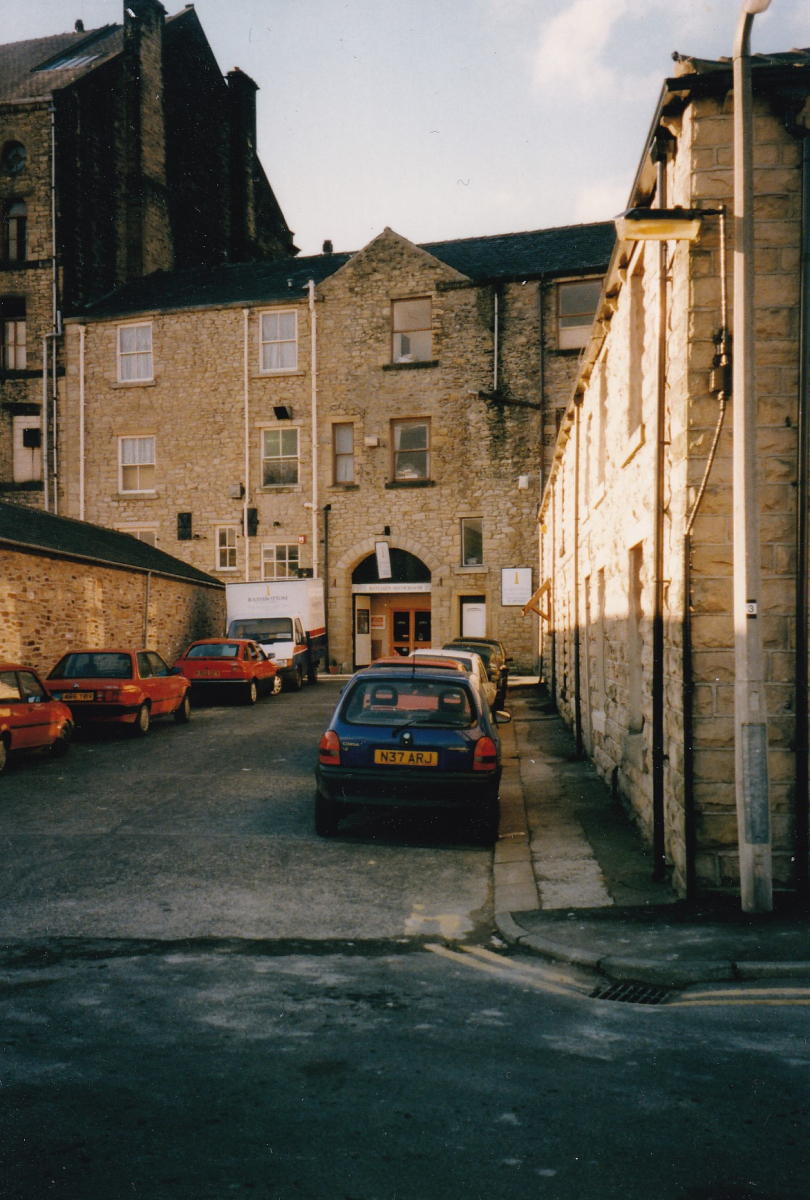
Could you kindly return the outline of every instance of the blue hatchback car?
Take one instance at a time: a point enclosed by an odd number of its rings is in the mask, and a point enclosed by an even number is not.
[[[463,673],[409,662],[376,666],[355,674],[345,689],[320,744],[316,774],[315,823],[318,834],[327,838],[336,834],[341,816],[360,806],[425,807],[455,811],[480,841],[490,845],[497,837],[499,814],[498,796],[502,768],[500,740],[494,724],[511,719],[505,712],[493,717],[486,701],[472,679]]]

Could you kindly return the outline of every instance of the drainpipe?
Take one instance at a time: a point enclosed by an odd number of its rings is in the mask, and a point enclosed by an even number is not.
[[[46,334],[42,341],[42,360],[43,364],[42,391],[41,440],[41,449],[44,510],[49,512],[49,484],[48,461],[48,342]]]
[[[493,336],[493,393],[497,394],[499,383],[499,304],[500,290],[499,285],[495,285],[494,290]]]
[[[552,492],[551,500],[552,518],[552,552],[551,573],[549,633],[551,645],[551,699],[556,712],[557,706],[557,675],[556,632],[556,562],[557,558],[556,541],[556,486]]]
[[[652,625],[652,672],[651,695],[652,717],[652,811],[653,879],[661,882],[666,876],[666,833],[664,787],[665,751],[664,722],[664,495],[666,441],[666,364],[667,276],[668,258],[667,243],[663,241],[658,244],[658,310],[656,432],[654,475],[654,526],[653,553],[654,595]],[[658,136],[653,149],[656,166],[656,203],[659,208],[667,208],[667,184],[666,171],[670,138]]]
[[[581,698],[580,630],[579,607],[580,603],[579,590],[579,575],[580,467],[580,421],[583,398],[583,393],[577,393],[574,398],[575,412],[575,469],[574,492],[574,538],[573,557],[574,579],[574,694],[575,728],[576,750],[577,756],[581,758],[583,754],[583,740]]]
[[[249,412],[249,311],[246,307],[243,311],[243,394],[244,416],[244,473],[245,477],[243,509],[243,530],[245,549],[245,581],[250,582],[250,543],[248,533],[248,512],[250,493],[250,445]]]
[[[686,519],[683,548],[682,688],[683,736],[684,742],[684,831],[686,870],[686,899],[693,900],[697,891],[696,866],[696,810],[694,793],[692,623],[691,614],[691,534],[708,482],[709,477],[716,455],[730,393],[731,350],[728,329],[725,208],[719,210],[720,275],[721,297],[721,326],[717,339],[717,353],[714,360],[719,384],[715,389],[718,401],[718,413],[712,442],[702,480],[691,511]]]
[[[56,139],[55,106],[52,102],[49,106],[51,121],[51,221],[52,259],[52,333],[46,336],[53,339],[52,406],[52,463],[53,485],[53,511],[58,514],[58,476],[57,357],[56,338],[62,334],[61,315],[58,308],[58,264],[56,210]],[[43,396],[43,459],[47,459],[47,396]],[[48,509],[47,490],[47,467],[44,467],[46,487],[45,508]]]
[[[79,350],[79,520],[85,520],[85,344],[86,326],[78,325],[80,339]]]
[[[312,549],[313,577],[318,578],[318,450],[317,427],[318,416],[317,401],[317,318],[315,306],[315,287],[314,280],[310,279],[307,284],[309,301],[311,344],[311,426],[312,448],[312,500],[311,504],[312,528]]]
[[[151,571],[147,571],[146,576],[146,581],[144,611],[143,634],[143,646],[147,647],[149,628],[149,614],[151,586]]]
[[[325,617],[325,649],[326,667],[329,668],[330,662],[329,631],[328,606],[329,568],[329,518],[331,510],[331,504],[326,504],[323,509],[324,529],[324,551],[323,562]]]
[[[541,276],[538,282],[539,292],[539,341],[538,386],[541,417],[540,442],[540,495],[542,496],[545,480],[545,428],[546,418],[545,395],[545,327],[544,307],[545,283],[544,277]]]

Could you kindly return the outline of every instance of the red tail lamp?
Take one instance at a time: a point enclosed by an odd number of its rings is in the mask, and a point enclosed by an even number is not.
[[[478,739],[474,753],[473,771],[494,771],[497,766],[497,749],[492,739],[486,736]]]
[[[322,737],[319,748],[319,763],[326,765],[340,765],[340,741],[338,735],[333,731],[329,729]]]

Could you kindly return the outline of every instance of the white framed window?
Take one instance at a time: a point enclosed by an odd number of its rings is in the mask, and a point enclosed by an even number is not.
[[[42,477],[42,431],[40,418],[33,416],[13,416],[13,481],[17,483],[37,481]]]
[[[235,570],[237,565],[237,526],[216,526],[216,570],[225,571]]]
[[[157,526],[152,526],[118,525],[114,527],[119,531],[127,533],[138,540],[154,547],[157,545]]]
[[[293,310],[278,310],[260,314],[260,369],[262,373],[297,370],[297,312]]]
[[[262,546],[262,580],[274,580],[298,577],[299,563],[299,545],[295,543],[288,543],[284,544],[268,544]]]
[[[425,480],[429,478],[430,464],[430,423],[426,418],[392,421],[393,469],[393,480],[401,481]]]
[[[461,523],[462,565],[467,566],[477,566],[483,564],[483,518],[462,518]]]
[[[11,262],[19,262],[26,261],[28,256],[27,243],[27,207],[24,201],[13,201],[6,207],[5,218],[5,257]]]
[[[130,382],[151,381],[153,377],[152,323],[143,323],[118,326],[118,382]]]
[[[299,431],[297,427],[265,429],[262,435],[262,487],[275,487],[297,485],[299,481]]]
[[[3,320],[2,366],[4,370],[25,370],[27,363],[27,344],[26,323],[25,319],[9,319]]]
[[[334,483],[339,484],[354,483],[354,427],[352,423],[342,423],[333,425]]]
[[[392,301],[392,362],[403,363],[429,361],[432,357],[432,304],[429,298]]]
[[[557,286],[557,296],[558,306],[557,327],[558,331],[557,342],[558,349],[581,349],[587,345],[591,329],[601,293],[602,279],[591,279],[566,282],[560,282]]]
[[[122,493],[142,493],[153,492],[155,487],[155,436],[119,438],[119,488]]]

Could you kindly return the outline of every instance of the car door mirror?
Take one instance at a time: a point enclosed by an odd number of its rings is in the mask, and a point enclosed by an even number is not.
[[[169,674],[175,676],[182,675],[182,671],[179,666],[175,666],[170,669]]]
[[[506,724],[511,722],[512,717],[510,712],[500,710],[495,712],[495,724]]]

